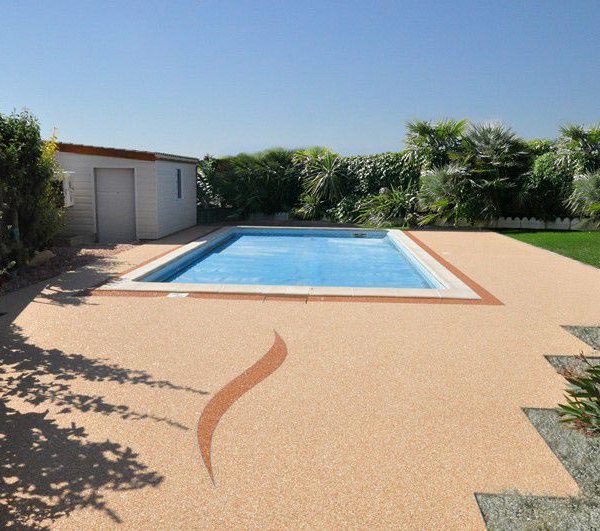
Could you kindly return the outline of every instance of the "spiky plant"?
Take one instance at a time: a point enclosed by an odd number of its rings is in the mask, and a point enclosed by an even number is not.
[[[568,168],[573,174],[592,173],[600,170],[600,124],[589,127],[579,125],[571,124],[560,128],[561,135],[558,141],[557,150],[559,164],[565,168]]]
[[[426,170],[421,176],[421,182],[418,199],[420,209],[425,213],[420,222],[421,225],[437,222],[450,223],[455,224],[462,220],[468,220],[473,217],[475,210],[472,204],[473,194],[476,184],[470,177],[466,168],[455,164],[450,164],[442,167]]]
[[[588,222],[592,226],[600,227],[600,171],[581,175],[576,177],[573,182],[573,190],[567,202],[567,205],[575,215],[579,216]]]
[[[321,148],[310,148],[312,149],[298,151],[294,157],[295,163],[300,167],[303,180],[305,193],[309,196],[314,198],[319,202],[331,204],[339,201],[344,194],[344,179],[345,175],[343,161],[339,155],[329,150]]]
[[[473,168],[474,172],[481,174],[494,174],[499,177],[509,177],[516,170],[526,170],[528,151],[525,142],[521,139],[509,128],[499,123],[490,123],[474,124],[470,125],[463,142],[464,157],[463,162]]]
[[[404,188],[397,188],[393,187],[383,190],[378,194],[371,195],[361,202],[356,219],[358,223],[380,226],[392,224],[397,225],[403,225],[411,221],[412,217],[416,210],[417,202],[416,187],[411,184]]]
[[[519,192],[514,193],[515,188],[518,192],[523,189],[523,183],[530,164],[530,155],[526,143],[509,128],[499,123],[492,123],[472,124],[464,136],[462,164],[469,168],[472,178],[478,182],[480,193],[486,196],[481,198],[486,207],[487,212],[483,217],[493,211],[493,215],[512,215],[520,209],[524,200]]]
[[[407,123],[405,142],[406,147],[405,158],[408,162],[419,164],[423,170],[442,167],[456,159],[461,147],[461,140],[467,124],[466,120],[447,119],[436,122],[421,120],[415,120]]]
[[[325,214],[325,210],[321,201],[320,201],[315,197],[308,194],[303,194],[300,198],[300,205],[292,210],[292,215],[296,218],[307,220],[317,220],[322,219]]]
[[[571,427],[585,432],[591,435],[600,435],[600,365],[592,364],[582,354],[582,358],[586,364],[585,373],[565,377],[570,385],[566,391],[565,396],[566,400],[566,404],[559,404],[557,410],[561,418],[561,422],[567,424]]]

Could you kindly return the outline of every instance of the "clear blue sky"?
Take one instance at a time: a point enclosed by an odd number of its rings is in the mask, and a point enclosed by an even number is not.
[[[408,1],[360,0],[326,1],[275,0],[53,1],[3,1],[0,10],[0,112],[26,107],[39,117],[45,135],[56,125],[61,141],[154,150],[194,155],[235,153],[279,146],[326,145],[342,153],[370,153],[401,149],[405,122],[412,118],[468,117],[473,120],[501,120],[526,137],[555,135],[559,125],[568,121],[590,123],[600,120],[600,2],[596,0],[500,0]]]

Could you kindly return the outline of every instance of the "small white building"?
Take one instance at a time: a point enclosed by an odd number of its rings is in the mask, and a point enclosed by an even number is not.
[[[65,174],[68,196],[65,233],[72,235],[80,235],[93,241],[104,242],[122,242],[140,239],[157,239],[196,224],[196,173],[199,160],[195,158],[152,152],[80,145],[59,142],[57,159]]]

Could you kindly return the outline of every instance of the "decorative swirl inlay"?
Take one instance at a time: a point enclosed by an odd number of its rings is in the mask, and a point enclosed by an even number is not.
[[[201,414],[198,426],[198,437],[201,455],[209,475],[213,483],[215,483],[211,460],[211,446],[214,432],[221,418],[226,412],[238,399],[280,367],[287,355],[287,347],[282,338],[275,331],[275,340],[268,352],[253,365],[227,384],[215,394],[206,406]]]

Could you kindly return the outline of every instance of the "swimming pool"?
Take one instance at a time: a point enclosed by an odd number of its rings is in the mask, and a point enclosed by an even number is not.
[[[364,296],[479,298],[478,295],[401,231],[315,228],[274,228],[238,226],[220,229],[205,238],[201,238],[125,275],[105,289],[149,291],[243,293]]]
[[[184,259],[147,276],[142,281],[202,284],[250,284],[300,286],[384,287],[409,288],[439,288],[439,283],[405,252],[395,240],[382,231],[365,232],[361,231],[283,230],[248,230],[236,231],[211,247],[191,253]]]

